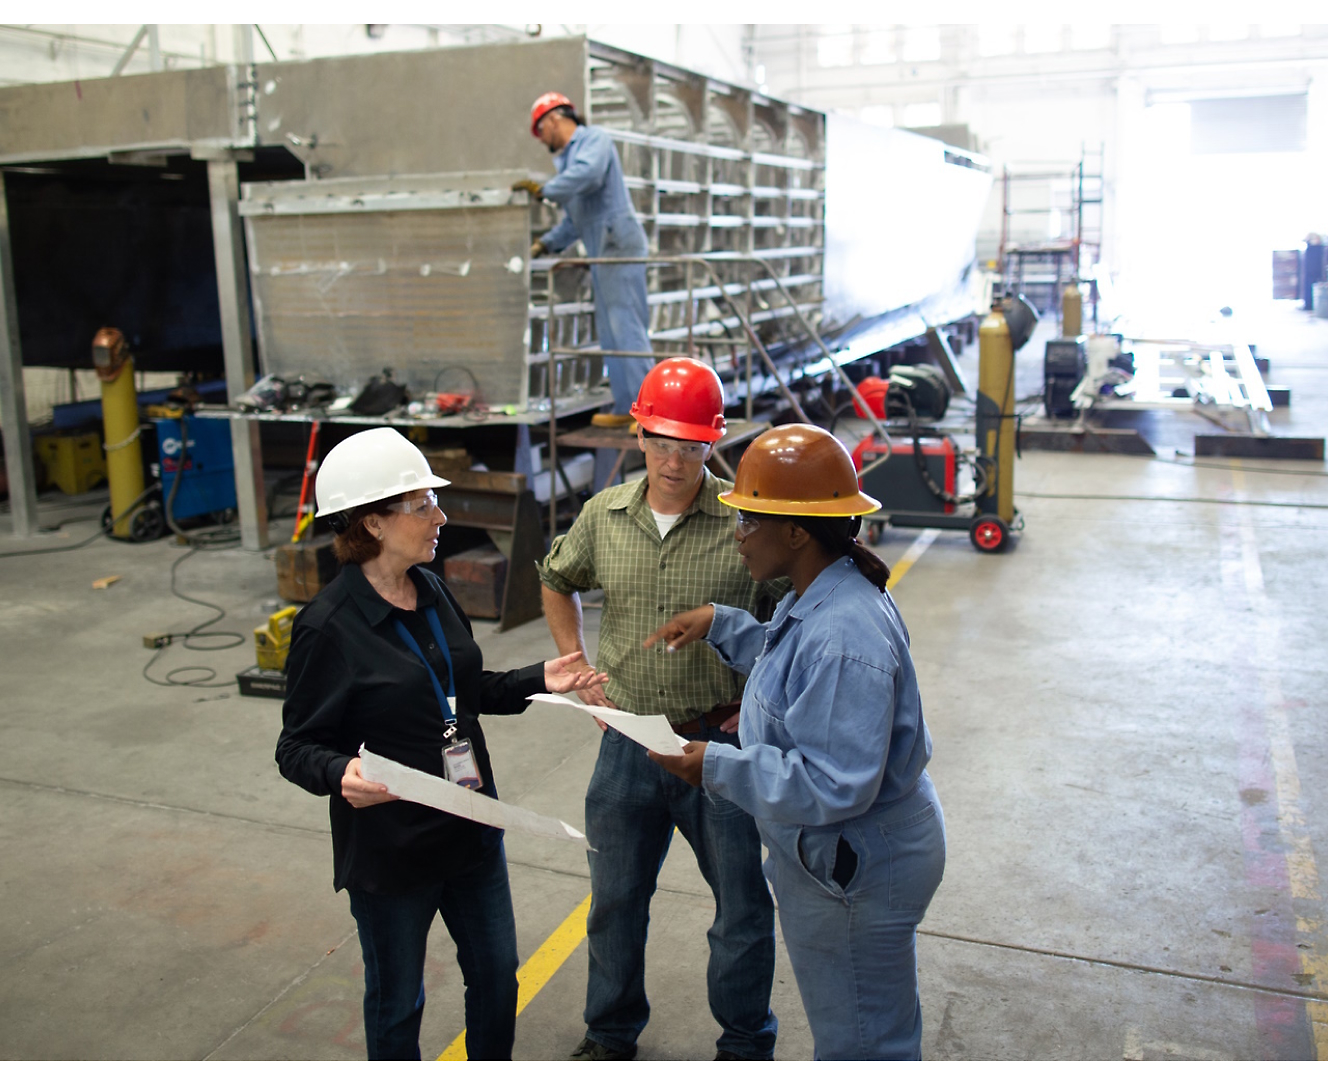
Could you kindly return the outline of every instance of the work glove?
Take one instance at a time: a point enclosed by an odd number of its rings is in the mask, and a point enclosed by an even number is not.
[[[525,191],[529,193],[534,200],[542,200],[543,196],[542,185],[538,182],[531,179],[522,179],[513,183],[511,187],[511,191]]]
[[[531,259],[538,258],[549,251],[542,240],[537,240],[531,245],[530,252]]]

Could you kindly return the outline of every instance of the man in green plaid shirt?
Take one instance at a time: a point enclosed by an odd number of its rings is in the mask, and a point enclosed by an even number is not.
[[[767,618],[782,591],[754,582],[739,557],[733,537],[734,513],[716,499],[726,485],[705,469],[713,444],[724,432],[722,387],[713,370],[689,358],[660,362],[648,373],[632,411],[646,463],[646,479],[608,489],[589,500],[569,532],[556,539],[540,570],[546,620],[560,652],[585,651],[580,592],[601,588],[604,598],[596,669],[609,673],[606,686],[580,692],[584,701],[642,714],[663,714],[684,739],[735,744],[741,679],[701,642],[671,653],[661,644],[646,650],[642,641],[675,614],[711,602],[737,606]],[[716,902],[707,975],[710,1010],[721,1027],[716,1059],[772,1059],[778,1023],[769,1006],[774,961],[773,907],[761,867],[760,843],[753,819],[734,804],[690,787],[649,760],[644,748],[607,728],[585,802],[592,900],[587,926],[590,955],[584,1039],[574,1059],[631,1059],[650,1015],[643,976],[650,901],[675,825],[689,842]]]

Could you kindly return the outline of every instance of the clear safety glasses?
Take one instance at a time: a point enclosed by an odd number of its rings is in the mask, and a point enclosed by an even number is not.
[[[679,441],[657,437],[647,437],[643,439],[647,450],[661,459],[670,459],[676,452],[685,462],[696,462],[704,459],[710,448],[709,443]]]
[[[758,518],[745,511],[739,510],[737,513],[735,535],[738,540],[742,540],[748,537],[760,526],[761,522]]]
[[[394,503],[387,506],[390,511],[415,516],[421,519],[430,519],[438,506],[436,493],[429,489],[422,497],[405,501]]]

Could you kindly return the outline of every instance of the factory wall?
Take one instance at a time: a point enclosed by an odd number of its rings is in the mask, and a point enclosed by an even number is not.
[[[155,64],[150,38],[146,36],[122,69],[122,75],[237,62],[249,53],[257,62],[293,60],[517,40],[529,37],[536,28],[518,24],[260,24],[261,35],[249,33],[243,24],[158,24]],[[99,78],[111,75],[141,27],[134,24],[0,24],[0,85]],[[548,24],[538,27],[539,37],[557,37],[581,35],[728,81],[750,83],[745,26],[738,24],[596,24]]]

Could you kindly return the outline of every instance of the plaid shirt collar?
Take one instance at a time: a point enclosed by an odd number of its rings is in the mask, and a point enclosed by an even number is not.
[[[729,508],[718,501],[718,494],[727,484],[710,473],[708,468],[704,468],[701,484],[696,497],[683,515],[684,519],[697,511],[718,518],[726,518],[732,515]],[[647,479],[643,478],[632,486],[617,488],[610,494],[606,495],[608,509],[625,510],[634,517],[654,518],[646,499],[648,487]]]

